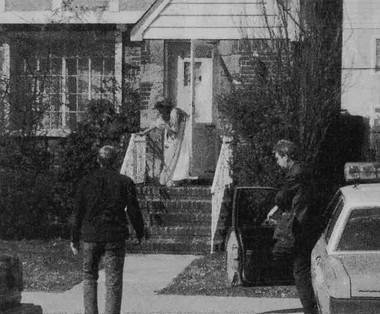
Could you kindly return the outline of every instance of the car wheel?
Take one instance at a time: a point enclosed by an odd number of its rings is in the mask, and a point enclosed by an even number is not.
[[[226,244],[227,242],[226,249],[227,253],[226,257],[226,261],[227,277],[229,284],[232,286],[240,285],[242,283],[240,271],[240,252],[238,240],[237,236],[235,231],[231,230],[228,234]]]

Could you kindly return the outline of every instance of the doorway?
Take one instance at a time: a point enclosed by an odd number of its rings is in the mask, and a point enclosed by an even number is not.
[[[191,146],[190,167],[189,172],[191,177],[196,177],[200,179],[212,179],[214,175],[218,156],[219,138],[216,133],[214,118],[213,113],[214,113],[213,68],[213,54],[210,46],[200,45],[195,50],[194,64],[191,63],[190,52],[191,47],[189,42],[170,42],[167,46],[167,95],[173,100],[177,107],[185,111],[189,116],[191,122],[186,135],[190,138]],[[192,70],[194,71],[193,78],[193,85],[191,84]]]

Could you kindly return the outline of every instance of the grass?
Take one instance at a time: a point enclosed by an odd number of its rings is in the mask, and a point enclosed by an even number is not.
[[[0,254],[18,256],[22,264],[23,269],[24,291],[29,291],[59,292],[66,291],[82,281],[82,257],[80,252],[77,256],[73,255],[69,246],[70,244],[69,240],[56,239],[47,241],[38,240],[18,241],[10,241],[0,240]]]
[[[69,240],[56,239],[47,241],[34,240],[22,241],[10,241],[0,240],[0,254],[15,255],[19,257],[23,267],[24,291],[61,292],[71,289],[75,285],[82,281],[82,255],[73,256],[69,246]],[[241,286],[231,287],[227,280],[225,262],[225,254],[220,253],[204,256],[193,261],[184,271],[174,278],[169,286],[156,293],[163,295],[193,295],[216,296],[255,297],[298,297],[294,286],[283,286],[247,287]]]
[[[194,295],[217,296],[252,297],[261,297],[298,298],[295,286],[237,286],[231,287],[227,280],[225,257],[225,253],[218,253],[216,254],[208,255],[195,260],[181,273],[175,278],[169,286],[157,292],[159,294]]]

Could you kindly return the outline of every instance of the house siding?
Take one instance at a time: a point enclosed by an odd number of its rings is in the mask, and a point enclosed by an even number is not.
[[[163,10],[149,26],[145,31],[143,36],[145,39],[236,39],[245,37],[254,38],[264,38],[268,37],[268,27],[276,32],[279,28],[281,24],[272,1],[265,2],[265,13],[267,20],[264,17],[264,12],[261,1],[253,0],[236,1],[230,0],[216,1],[218,0],[174,0],[169,2]],[[295,34],[291,30],[290,34]]]

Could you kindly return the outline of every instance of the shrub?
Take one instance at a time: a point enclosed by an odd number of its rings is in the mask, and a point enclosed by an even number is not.
[[[59,206],[63,203],[57,202],[61,188],[57,184],[56,175],[50,171],[35,171],[22,169],[24,170],[3,170],[1,174],[0,185],[0,237],[4,239],[44,239],[54,237],[68,237],[67,218],[67,208]]]

